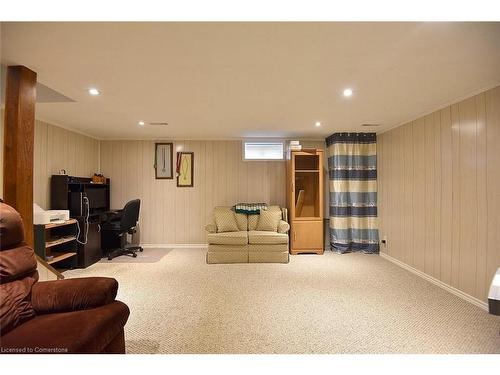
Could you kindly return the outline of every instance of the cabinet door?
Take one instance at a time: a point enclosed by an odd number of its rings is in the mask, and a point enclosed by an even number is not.
[[[312,150],[310,151],[292,152],[290,166],[290,173],[287,178],[290,178],[290,199],[291,217],[312,220],[319,220],[323,218],[323,165],[322,167],[323,154],[321,150]]]
[[[291,240],[291,244],[292,250],[323,250],[324,239],[323,236],[323,221],[292,221]]]
[[[86,244],[79,244],[78,249],[78,266],[81,268],[85,268],[97,262],[102,258],[101,241],[101,236],[99,223],[95,222],[91,222],[87,225],[89,225]],[[82,227],[80,240],[82,241],[84,238],[84,234],[83,236],[85,226],[83,218],[79,221],[80,225],[80,229]]]

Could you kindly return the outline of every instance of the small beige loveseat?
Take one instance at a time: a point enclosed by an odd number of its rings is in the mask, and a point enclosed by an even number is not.
[[[267,210],[263,211],[259,214],[248,214],[235,213],[231,207],[218,207],[214,208],[213,222],[206,226],[208,246],[208,250],[206,259],[208,264],[221,263],[289,263],[289,240],[288,233],[290,226],[286,221],[282,220],[283,216],[282,209],[278,206],[269,206]]]

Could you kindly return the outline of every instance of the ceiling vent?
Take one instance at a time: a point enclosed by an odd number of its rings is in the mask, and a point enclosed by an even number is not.
[[[168,123],[166,122],[150,122],[149,125],[154,126],[168,126]]]
[[[364,127],[377,127],[381,125],[382,124],[369,123],[365,123],[361,125]]]

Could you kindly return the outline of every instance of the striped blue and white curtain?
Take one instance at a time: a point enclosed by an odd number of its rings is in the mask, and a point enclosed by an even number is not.
[[[341,253],[360,251],[367,253],[379,253],[379,242],[377,220],[377,168],[376,145],[376,133],[335,133],[326,139],[328,155],[330,201],[330,242],[332,250]]]

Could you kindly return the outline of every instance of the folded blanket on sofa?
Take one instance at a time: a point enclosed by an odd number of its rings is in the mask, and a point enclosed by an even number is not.
[[[232,207],[236,213],[240,213],[252,215],[259,214],[261,210],[267,210],[267,204],[265,203],[239,203]]]

